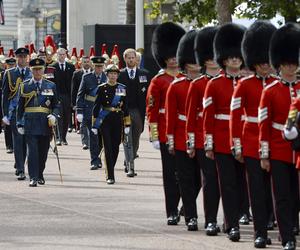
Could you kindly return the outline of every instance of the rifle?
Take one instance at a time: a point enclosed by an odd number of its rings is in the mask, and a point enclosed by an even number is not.
[[[53,152],[56,156],[58,164],[58,165],[60,176],[61,183],[63,183],[62,175],[61,170],[60,162],[58,152],[56,141],[57,141],[56,135],[55,131],[56,132],[54,127],[58,126],[56,125],[57,126],[52,126],[52,130],[54,143],[54,148],[53,148],[50,146]]]

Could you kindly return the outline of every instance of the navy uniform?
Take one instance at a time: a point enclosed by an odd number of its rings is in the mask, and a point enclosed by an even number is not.
[[[30,179],[30,186],[37,186],[37,183],[43,185],[45,182],[43,175],[47,158],[50,143],[51,131],[51,126],[54,126],[59,113],[59,104],[56,89],[56,85],[48,80],[44,79],[36,80],[33,76],[31,79],[27,80],[21,85],[20,94],[17,111],[17,120],[18,132],[21,134],[25,134],[28,151],[28,167]],[[32,70],[41,68],[44,69],[45,63],[42,59],[37,58],[31,60],[29,64]]]
[[[87,74],[83,75],[79,88],[76,102],[77,118],[79,115],[83,115],[83,119],[82,121],[83,125],[87,127],[89,131],[90,143],[89,147],[90,151],[91,161],[91,170],[95,170],[102,167],[101,160],[99,156],[102,149],[102,139],[100,133],[96,135],[93,133],[91,133],[92,125],[92,112],[95,100],[96,100],[96,95],[98,88],[99,84],[106,82],[106,76],[103,72],[100,76],[96,76],[95,71]],[[94,57],[91,59],[94,65],[100,64],[104,64],[105,58],[103,57]]]
[[[93,112],[93,127],[92,131],[97,134],[97,130],[100,129],[103,139],[104,149],[105,155],[107,184],[114,184],[115,180],[114,172],[114,168],[116,163],[119,151],[119,146],[122,140],[122,136],[123,126],[125,126],[124,131],[128,135],[129,133],[130,119],[128,111],[126,91],[125,85],[119,83],[111,84],[107,82],[100,85],[97,92],[97,97],[94,105]],[[119,73],[119,70],[117,66],[112,64],[107,66],[106,73],[115,72]]]
[[[17,65],[17,66],[6,71],[3,78],[3,89],[2,100],[3,122],[7,125],[11,125],[13,141],[15,161],[16,173],[19,177],[18,176],[18,180],[23,180],[26,178],[24,172],[24,166],[26,155],[26,147],[25,140],[24,136],[18,133],[16,125],[16,108],[18,103],[19,97],[19,88],[22,82],[26,80],[31,78],[31,70],[27,67],[22,68]],[[18,48],[15,52],[15,56],[22,55],[28,55],[29,53],[28,48]]]

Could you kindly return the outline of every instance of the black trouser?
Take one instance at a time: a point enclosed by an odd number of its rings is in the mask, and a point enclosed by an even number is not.
[[[160,143],[160,149],[162,161],[162,166],[163,184],[165,196],[165,201],[166,211],[167,217],[178,214],[178,205],[180,198],[180,193],[178,184],[177,177],[175,162],[175,157],[168,152],[168,149],[166,144],[164,143]]]
[[[61,94],[59,97],[59,99],[61,102],[60,116],[59,123],[59,130],[60,134],[59,138],[63,141],[66,141],[66,137],[69,125],[71,114],[71,109],[70,111],[71,103],[71,98],[70,96],[65,94]]]
[[[196,194],[197,194],[195,179],[195,174],[197,166],[195,160],[190,158],[185,151],[175,150],[176,170],[178,176],[180,191],[183,203],[185,217],[186,223],[192,218],[197,218]]]
[[[119,152],[119,146],[121,142],[122,131],[123,125],[122,126],[123,121],[123,117],[121,113],[114,112],[110,112],[104,119],[103,123],[101,125],[100,129],[102,134],[104,150],[105,154],[106,170],[106,175],[107,179],[115,179],[114,174],[114,169],[117,159]]]
[[[47,159],[50,142],[50,136],[34,135],[26,135],[26,141],[28,152],[28,168],[30,179],[32,179],[36,180],[43,177],[43,173],[45,168],[46,161]]]
[[[6,125],[4,129],[5,141],[6,149],[13,149],[12,131],[11,127],[10,125]]]
[[[298,180],[296,180],[297,172],[294,165],[286,162],[275,160],[271,160],[271,172],[273,193],[275,201],[275,208],[276,216],[281,237],[282,241],[282,245],[285,245],[287,241],[294,241],[295,239],[293,232],[293,227],[295,223],[292,219],[295,219],[296,204],[298,200]]]
[[[249,202],[249,198],[247,185],[246,174],[246,169],[243,163],[239,163],[241,162],[235,160],[236,167],[237,173],[238,197],[239,213],[239,217],[240,217],[245,214],[249,216],[250,215],[249,210],[250,206]]]
[[[266,239],[267,237],[268,210],[267,209],[268,203],[267,196],[269,189],[270,183],[270,179],[268,173],[262,169],[260,164],[260,160],[250,157],[245,157],[245,165],[247,172],[248,186],[250,195],[250,199],[253,217],[254,229],[255,233],[255,237],[262,237]]]
[[[238,177],[237,170],[240,166],[231,154],[215,153],[216,160],[217,166],[220,185],[220,188],[224,213],[225,225],[225,230],[227,231],[234,227],[238,227],[239,225],[238,221],[239,217],[238,190],[237,192],[238,187],[237,180]]]
[[[205,156],[205,152],[203,149],[196,150],[196,155],[197,163],[201,168],[202,172],[203,200],[205,219],[205,228],[208,223],[216,223],[220,197],[218,178],[216,165],[215,161],[210,159]]]

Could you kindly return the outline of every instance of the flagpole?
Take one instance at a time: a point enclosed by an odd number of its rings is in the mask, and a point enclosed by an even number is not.
[[[138,49],[144,49],[144,11],[143,0],[136,0],[135,3],[135,48]]]

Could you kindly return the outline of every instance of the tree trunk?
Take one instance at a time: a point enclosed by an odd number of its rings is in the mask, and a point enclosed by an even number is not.
[[[126,0],[126,24],[135,24],[135,0]]]
[[[216,6],[217,18],[219,25],[222,25],[226,23],[232,22],[231,12],[230,5],[230,0],[216,0]]]

